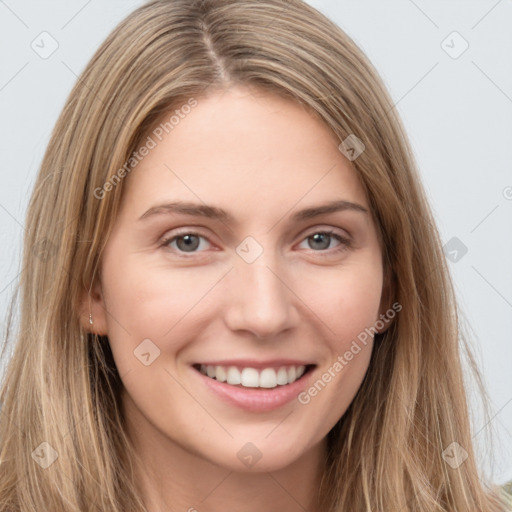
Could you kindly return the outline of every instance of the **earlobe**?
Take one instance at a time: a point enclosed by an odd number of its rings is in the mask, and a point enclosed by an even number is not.
[[[106,317],[106,308],[104,303],[103,294],[100,283],[98,282],[91,288],[90,292],[87,290],[83,290],[81,301],[80,315],[80,322],[84,330],[93,334],[102,335],[107,335],[108,331]]]

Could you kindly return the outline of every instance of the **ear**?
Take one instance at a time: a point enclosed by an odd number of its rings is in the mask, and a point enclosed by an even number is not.
[[[377,329],[378,334],[382,334],[387,331],[393,322],[393,319],[396,313],[392,307],[394,296],[395,298],[396,286],[391,269],[388,267],[385,271],[382,294],[381,295],[381,300],[379,308],[379,318],[377,319],[379,326],[383,324],[382,328]],[[393,312],[393,317],[387,314],[391,309]]]
[[[83,290],[81,298],[79,315],[81,324],[84,330],[93,334],[102,335],[108,335],[107,312],[104,300],[101,284],[98,278],[90,291],[85,289]],[[92,325],[90,321],[92,318]]]

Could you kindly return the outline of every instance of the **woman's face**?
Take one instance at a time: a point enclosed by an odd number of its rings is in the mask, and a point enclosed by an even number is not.
[[[364,191],[350,162],[338,149],[339,141],[326,126],[294,102],[240,86],[197,99],[197,106],[181,109],[171,128],[151,132],[140,162],[125,179],[123,202],[102,258],[101,282],[91,300],[95,332],[107,334],[124,387],[124,411],[142,441],[160,451],[174,446],[217,465],[237,471],[268,471],[283,468],[319,445],[349,406],[362,382],[369,363],[373,339],[368,330],[380,319],[383,282],[382,254]],[[325,206],[336,203],[339,207],[320,213]],[[174,111],[162,119],[166,123]]]

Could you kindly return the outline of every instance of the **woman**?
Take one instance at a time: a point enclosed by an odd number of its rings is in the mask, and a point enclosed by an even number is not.
[[[472,445],[458,343],[457,309],[439,239],[400,120],[384,87],[367,58],[339,28],[305,3],[270,0],[169,1],[153,0],[137,10],[116,28],[92,59],[71,94],[54,131],[34,190],[27,215],[21,316],[16,348],[2,388],[0,510],[150,510],[327,510],[506,511],[505,496],[481,479]]]

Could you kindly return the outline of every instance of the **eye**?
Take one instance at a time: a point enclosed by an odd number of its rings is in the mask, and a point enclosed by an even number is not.
[[[162,242],[162,246],[171,248],[179,253],[180,252],[187,253],[202,252],[197,250],[201,245],[201,240],[207,240],[205,237],[198,233],[192,232],[185,232],[166,238]],[[176,241],[176,244],[173,248],[173,245]]]
[[[340,252],[350,247],[350,240],[331,230],[321,230],[313,233],[307,236],[302,243],[312,240],[307,246],[315,252],[331,254]],[[207,245],[210,244],[207,238],[199,233],[191,231],[184,231],[162,239],[161,246],[170,248],[175,252],[183,254],[192,254],[202,252],[199,248],[202,247],[204,250],[204,244],[201,244],[201,240],[206,241]],[[338,243],[332,251],[328,251],[334,238]]]
[[[350,241],[346,238],[335,232],[331,230],[325,230],[321,231],[315,232],[306,237],[304,241],[312,240],[312,242],[308,243],[309,248],[316,250],[313,252],[325,252],[325,250],[329,248],[333,239],[335,239],[339,242],[332,252],[338,252],[342,251],[346,249],[350,246]]]

